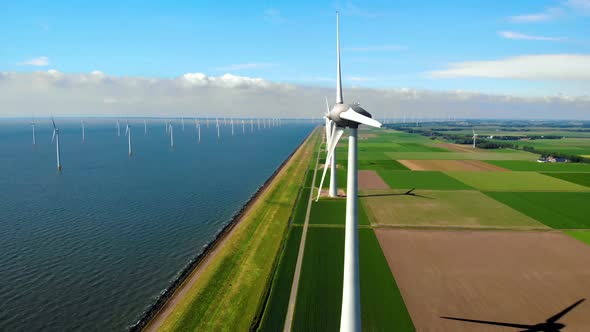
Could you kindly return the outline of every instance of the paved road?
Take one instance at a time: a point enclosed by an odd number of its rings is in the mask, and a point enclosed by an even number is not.
[[[294,275],[289,301],[287,314],[285,319],[284,332],[290,332],[292,327],[293,318],[300,276],[305,246],[308,225],[312,203],[315,183],[319,162],[321,144],[318,149],[312,184],[311,185],[309,198],[302,234]]]

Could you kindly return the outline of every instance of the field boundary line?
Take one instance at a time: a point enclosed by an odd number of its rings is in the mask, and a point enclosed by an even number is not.
[[[313,176],[305,219],[303,227],[299,249],[290,295],[283,331],[286,332],[290,332],[292,328],[293,319],[300,276],[305,247],[307,231],[308,228],[312,202],[313,200],[313,192],[315,185],[322,145],[321,140],[318,148],[315,166]]]

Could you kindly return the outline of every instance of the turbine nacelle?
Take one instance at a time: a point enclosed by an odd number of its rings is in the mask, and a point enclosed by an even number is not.
[[[358,128],[358,124],[363,124],[374,127],[381,127],[381,123],[373,119],[370,113],[365,110],[358,104],[335,104],[332,108],[327,116],[327,118],[334,122],[336,126],[341,127]]]

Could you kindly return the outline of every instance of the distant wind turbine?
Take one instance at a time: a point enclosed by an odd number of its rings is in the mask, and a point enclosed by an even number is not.
[[[335,127],[331,132],[330,142],[325,165],[331,162],[333,152],[346,127],[350,128],[349,136],[348,151],[346,206],[344,257],[342,306],[341,311],[340,331],[361,331],[360,284],[359,274],[358,229],[358,172],[357,168],[358,162],[357,154],[358,126],[362,124],[374,127],[381,127],[381,123],[371,118],[370,114],[357,103],[349,104],[343,104],[340,57],[339,28],[339,18],[337,12],[336,21],[337,74],[336,85],[336,102],[326,116],[332,121]],[[318,199],[326,173],[328,166],[324,168],[318,192]]]
[[[184,119],[183,116],[181,116],[181,121],[182,129],[183,133],[185,129],[184,123]]]
[[[144,121],[144,136],[147,135],[147,122],[145,118]]]
[[[56,147],[56,151],[57,171],[61,172],[62,169],[60,152],[59,137],[59,128],[56,127],[53,117],[52,120],[53,127],[52,144],[55,140]]]
[[[32,120],[30,124],[31,124],[32,130],[32,144],[35,145],[36,145],[36,129],[34,120]]]
[[[233,118],[230,119],[231,125],[231,133],[233,137],[234,135],[234,127]]]
[[[216,119],[216,123],[217,133],[217,137],[219,141],[220,138],[220,130],[219,121],[217,117]]]
[[[174,141],[173,126],[171,121],[169,124],[170,140],[170,146],[173,147],[174,147]]]
[[[245,122],[246,121],[242,120],[243,134],[244,136],[245,134]]]
[[[473,148],[476,148],[476,141],[478,134],[475,133],[474,128],[473,131]]]
[[[116,121],[117,133],[117,134],[120,138],[120,124],[118,118]]]
[[[82,139],[82,143],[86,142],[85,141],[85,124],[84,120],[81,120],[81,125]]]
[[[253,131],[254,127],[253,123],[253,119],[250,120],[251,128],[251,134]]]
[[[200,123],[199,121],[195,119],[195,123],[198,135],[198,141],[200,144],[201,140],[201,130]]]
[[[128,153],[129,157],[131,157],[133,153],[132,148],[131,129],[131,126],[127,123],[126,130],[126,134],[128,138]]]

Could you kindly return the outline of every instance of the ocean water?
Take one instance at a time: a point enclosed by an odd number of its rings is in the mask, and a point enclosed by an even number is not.
[[[235,126],[232,137],[230,125],[222,126],[219,141],[214,121],[201,125],[201,143],[197,143],[195,123],[186,119],[184,132],[179,121],[174,121],[174,148],[170,147],[163,119],[148,119],[148,133],[144,134],[143,119],[130,120],[134,150],[134,157],[128,158],[125,122],[121,121],[121,136],[118,137],[114,119],[86,119],[86,142],[81,143],[80,119],[55,119],[59,128],[63,171],[56,172],[55,147],[51,142],[52,128],[49,119],[37,119],[37,144],[33,146],[29,121],[1,119],[0,124],[0,331],[54,330],[59,331],[118,331],[133,325],[177,275],[230,220],[232,216],[311,131],[312,124],[285,124],[280,128],[255,129],[252,134],[248,125],[243,135],[241,123]]]

